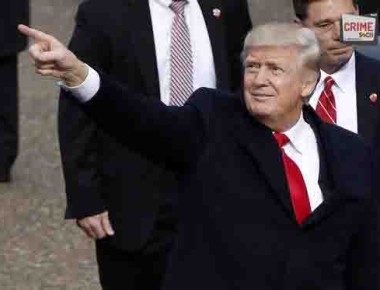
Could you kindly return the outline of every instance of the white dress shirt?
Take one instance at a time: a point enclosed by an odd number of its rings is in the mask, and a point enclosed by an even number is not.
[[[216,80],[213,55],[207,27],[200,7],[197,0],[186,0],[189,2],[185,7],[185,18],[189,30],[192,48],[193,60],[193,87],[194,91],[201,87],[216,88]],[[171,29],[172,23],[175,13],[168,7],[173,0],[149,0],[149,4],[153,30],[160,89],[161,99],[165,104],[169,104],[170,94],[170,49]]]
[[[285,132],[281,132],[289,138],[290,142],[283,147],[285,152],[298,166],[303,176],[307,189],[311,210],[314,211],[323,201],[323,197],[321,189],[318,182],[320,166],[320,162],[317,143],[315,135],[309,124],[305,122],[302,114],[298,121],[292,128]]]
[[[338,125],[357,134],[358,130],[357,111],[357,103],[355,58],[355,54],[354,52],[348,62],[338,71],[330,75],[334,79],[335,83],[332,88],[335,98],[337,117],[337,125]],[[321,77],[309,102],[311,106],[315,109],[317,105],[320,95],[324,88],[324,81],[328,74],[321,70]]]
[[[83,103],[90,100],[98,91],[100,87],[100,77],[98,73],[91,67],[86,64],[86,65],[88,69],[88,73],[84,81],[79,85],[74,87],[67,87],[63,81],[58,81],[58,84],[63,90],[68,91],[74,96],[81,102]]]

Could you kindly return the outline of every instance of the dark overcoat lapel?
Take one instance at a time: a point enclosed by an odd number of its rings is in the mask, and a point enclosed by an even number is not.
[[[292,207],[286,178],[282,162],[281,152],[274,138],[271,130],[258,122],[247,112],[245,112],[238,118],[233,131],[236,138],[242,149],[248,153],[260,170],[271,188],[273,193],[273,197],[278,200],[278,201],[291,219],[295,220]]]

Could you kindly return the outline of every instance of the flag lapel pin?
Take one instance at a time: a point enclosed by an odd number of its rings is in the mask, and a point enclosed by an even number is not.
[[[369,97],[369,98],[372,103],[376,103],[378,98],[378,95],[376,93],[372,93]]]
[[[213,12],[213,16],[218,19],[221,17],[221,10],[217,8],[215,8],[211,11]]]

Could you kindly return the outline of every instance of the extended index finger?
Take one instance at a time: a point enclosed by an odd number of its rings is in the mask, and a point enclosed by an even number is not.
[[[36,29],[34,29],[22,24],[19,24],[18,26],[18,30],[23,34],[31,38],[36,41],[47,41],[51,40],[51,36],[43,32]]]

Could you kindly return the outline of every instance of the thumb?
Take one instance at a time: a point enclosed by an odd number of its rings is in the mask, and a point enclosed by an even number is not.
[[[53,51],[40,52],[40,54],[38,60],[42,62],[54,62],[59,60],[62,59],[62,51],[53,50]]]
[[[114,231],[109,218],[108,212],[106,212],[101,215],[101,223],[104,231],[110,236],[114,235]]]

